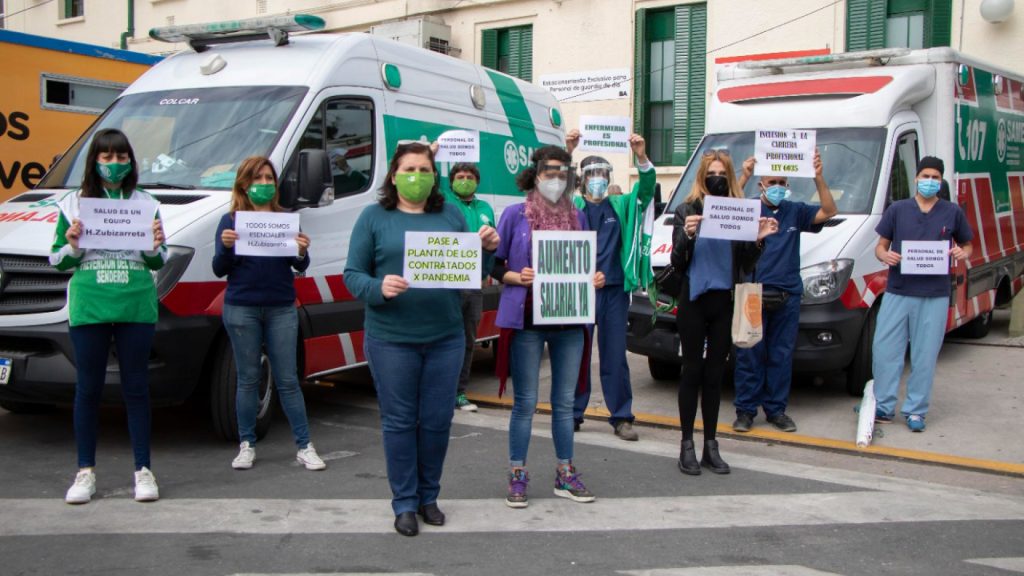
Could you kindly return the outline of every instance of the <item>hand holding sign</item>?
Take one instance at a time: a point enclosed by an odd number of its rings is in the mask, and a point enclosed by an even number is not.
[[[814,157],[816,138],[816,132],[812,130],[756,130],[755,135],[755,156],[754,175],[763,176],[780,176],[813,178],[815,174]]]
[[[435,162],[479,162],[479,133],[475,131],[457,130],[449,130],[440,135],[437,140],[437,149],[435,155]]]

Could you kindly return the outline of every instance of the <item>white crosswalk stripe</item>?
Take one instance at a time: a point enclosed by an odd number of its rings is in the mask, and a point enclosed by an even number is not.
[[[1024,557],[1006,557],[1004,558],[981,558],[964,560],[968,563],[986,566],[995,568],[1011,572],[1024,573]]]
[[[727,566],[676,568],[632,571],[621,571],[618,573],[630,576],[843,576],[833,572],[826,572],[796,565],[762,565],[760,566]]]

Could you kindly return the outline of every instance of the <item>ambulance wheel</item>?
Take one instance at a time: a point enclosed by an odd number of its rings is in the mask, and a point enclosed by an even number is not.
[[[230,341],[225,335],[216,344],[215,356],[210,373],[209,396],[212,423],[216,434],[222,439],[239,442],[236,406],[236,383],[237,375]],[[261,439],[266,435],[272,420],[274,408],[274,389],[267,356],[263,354],[261,362],[261,381],[259,391],[257,417],[255,430],[257,439]]]
[[[874,306],[868,314],[864,324],[860,338],[858,342],[854,357],[846,372],[846,390],[852,397],[859,397],[863,395],[864,387],[868,381],[873,378],[872,365],[873,358],[872,354],[873,340],[879,306]]]
[[[37,414],[44,413],[54,408],[54,406],[49,404],[41,404],[3,400],[0,403],[0,408],[15,414]]]
[[[964,338],[975,339],[980,339],[985,337],[989,332],[991,325],[993,313],[990,311],[980,315],[966,324],[956,330],[956,335]]]
[[[651,376],[654,380],[669,381],[677,381],[681,372],[681,365],[677,363],[673,362],[657,360],[648,356],[648,365]]]

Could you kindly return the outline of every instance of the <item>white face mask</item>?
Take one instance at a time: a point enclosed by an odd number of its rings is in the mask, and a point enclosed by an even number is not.
[[[565,190],[567,182],[561,179],[555,178],[547,180],[538,180],[537,189],[543,197],[553,204],[557,203],[563,194]]]

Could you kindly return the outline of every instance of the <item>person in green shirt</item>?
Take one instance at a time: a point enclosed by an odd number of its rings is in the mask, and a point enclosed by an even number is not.
[[[119,381],[126,408],[135,464],[135,501],[156,501],[160,493],[150,467],[150,411],[148,366],[158,313],[157,294],[152,272],[164,266],[167,255],[157,202],[149,193],[136,188],[139,167],[127,138],[120,130],[104,129],[95,134],[88,150],[81,188],[67,193],[58,201],[59,215],[49,261],[60,271],[75,269],[68,288],[69,334],[74,350],[77,375],[74,404],[74,424],[79,470],[65,497],[68,504],[83,504],[90,501],[96,487],[95,466],[99,406],[106,377],[110,343],[114,340],[119,367]],[[84,198],[118,200],[149,200],[155,213],[152,225],[153,242],[151,250],[93,249],[79,246],[84,230],[80,215],[80,200]]]

